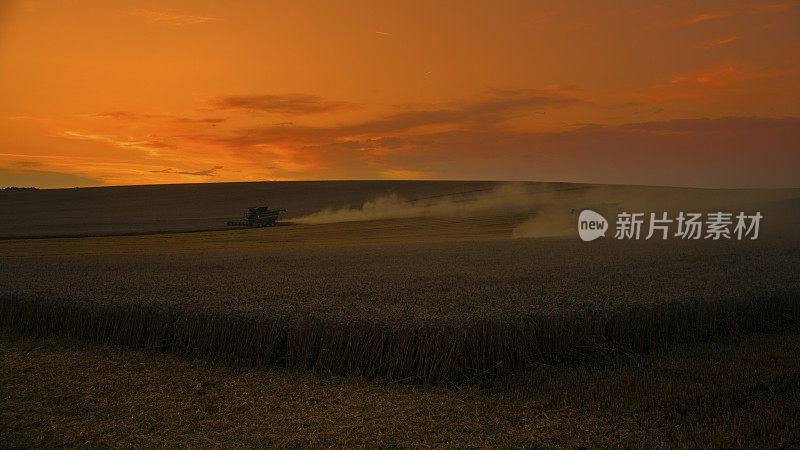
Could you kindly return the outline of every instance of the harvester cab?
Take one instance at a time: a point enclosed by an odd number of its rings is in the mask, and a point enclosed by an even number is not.
[[[274,226],[279,217],[279,213],[287,211],[283,209],[270,210],[268,206],[261,206],[259,207],[249,207],[247,212],[244,213],[245,219],[244,221],[229,221],[226,223],[230,226],[240,226],[257,227]]]

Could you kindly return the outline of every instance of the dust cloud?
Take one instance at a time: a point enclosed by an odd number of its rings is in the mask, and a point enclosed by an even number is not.
[[[724,211],[734,213],[741,211],[752,213],[759,211],[767,217],[774,232],[795,233],[800,227],[800,210],[797,206],[800,202],[797,189],[751,190],[729,189],[708,189],[636,186],[591,186],[583,190],[553,193],[547,200],[543,200],[529,218],[516,226],[512,232],[512,238],[577,237],[577,218],[582,209],[590,209],[604,216],[612,224],[618,213],[625,211],[631,212],[654,213],[666,212],[673,219],[680,211],[706,213],[714,211]]]
[[[379,197],[363,203],[361,207],[355,208],[327,209],[305,216],[293,219],[297,223],[310,224],[420,217],[465,217],[486,214],[507,214],[524,213],[534,211],[541,199],[536,197],[537,191],[521,183],[507,183],[491,189],[447,194],[427,198],[408,200],[393,194]]]
[[[575,236],[575,225],[577,222],[577,213],[573,213],[571,209],[560,208],[553,205],[542,205],[532,216],[512,229],[512,238],[558,237]]]
[[[799,189],[753,190],[700,189],[692,188],[535,183],[505,183],[493,188],[451,193],[416,199],[406,199],[394,194],[382,196],[365,202],[359,207],[331,208],[291,220],[296,223],[309,224],[379,220],[384,219],[500,216],[507,216],[512,238],[575,237],[578,215],[582,209],[590,209],[601,214],[611,222],[620,211],[667,212],[673,217],[679,211],[695,211],[700,212],[725,210],[768,211],[772,220],[779,219],[778,211],[787,209],[786,204],[794,205],[790,210],[797,210]],[[798,213],[783,221],[798,229]]]

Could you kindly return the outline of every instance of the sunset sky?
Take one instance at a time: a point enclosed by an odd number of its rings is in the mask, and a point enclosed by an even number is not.
[[[341,179],[449,179],[562,181],[720,187],[800,187],[800,2],[490,1],[363,2],[0,0],[0,185],[55,187],[233,181]]]

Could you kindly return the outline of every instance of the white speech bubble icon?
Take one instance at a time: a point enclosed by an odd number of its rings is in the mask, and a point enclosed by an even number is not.
[[[602,236],[604,236],[608,228],[608,222],[602,215],[592,210],[586,209],[581,211],[578,220],[578,230],[580,238],[584,241],[592,241]]]

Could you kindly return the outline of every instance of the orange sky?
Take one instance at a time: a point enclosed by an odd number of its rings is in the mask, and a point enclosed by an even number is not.
[[[308,179],[476,179],[574,181],[724,187],[800,186],[800,2],[679,1],[648,4],[642,1],[332,2],[194,1],[3,0],[0,9],[0,185],[63,187],[98,185]]]

